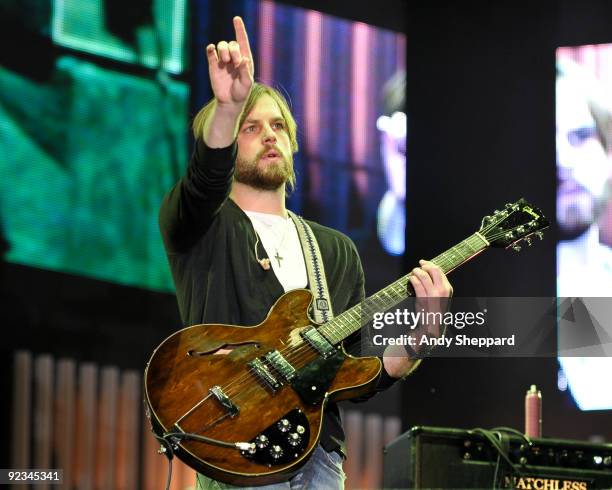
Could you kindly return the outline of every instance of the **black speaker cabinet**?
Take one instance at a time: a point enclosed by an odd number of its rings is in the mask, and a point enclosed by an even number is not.
[[[384,447],[384,489],[489,489],[493,488],[498,458],[497,453],[488,440],[480,434],[465,430],[422,426],[413,428]],[[510,476],[506,466],[501,463],[497,469],[497,488],[508,488],[542,490],[573,490],[612,489],[612,444],[596,444],[567,440],[545,439],[532,439],[532,446],[528,445],[522,437],[510,435],[505,442],[510,460],[520,469],[520,476]]]

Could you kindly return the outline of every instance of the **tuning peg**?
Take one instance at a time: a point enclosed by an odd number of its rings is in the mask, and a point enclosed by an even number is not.
[[[516,228],[516,230],[519,234],[523,234],[525,231],[525,227],[521,225]]]
[[[536,233],[535,231],[535,236],[541,240],[543,240],[544,233],[541,231],[537,231]]]
[[[525,240],[528,246],[531,246],[532,244],[532,239],[529,235],[529,237],[526,237]]]
[[[516,252],[520,252],[520,251],[522,247],[518,244],[514,244],[512,247],[512,249]]]
[[[505,209],[509,210],[512,209],[513,205],[512,203],[506,203],[505,205]]]
[[[493,217],[488,215],[486,216],[484,216],[481,223],[481,228],[483,228],[490,225],[493,221]]]
[[[505,233],[505,238],[510,240],[515,238],[514,233],[511,231]]]

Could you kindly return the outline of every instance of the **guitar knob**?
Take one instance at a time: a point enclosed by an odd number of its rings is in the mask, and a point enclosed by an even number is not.
[[[288,437],[289,444],[292,446],[297,446],[301,442],[301,438],[298,433],[290,433]]]
[[[270,450],[270,455],[271,455],[273,459],[279,459],[283,454],[283,450],[281,446],[279,445],[273,445]]]
[[[268,446],[269,442],[269,439],[264,435],[262,434],[256,437],[256,444],[259,449],[263,449]]]
[[[282,432],[288,432],[291,427],[290,421],[284,418],[277,423],[277,425],[278,429]]]
[[[300,434],[300,435],[305,433],[305,428],[301,425],[297,425],[296,430],[297,433]]]

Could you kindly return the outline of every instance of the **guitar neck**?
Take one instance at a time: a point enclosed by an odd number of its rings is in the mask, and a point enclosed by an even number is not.
[[[354,306],[321,326],[319,330],[333,345],[337,344],[373,320],[374,313],[389,310],[413,294],[412,288],[409,287],[409,280],[411,272],[366,299],[361,303]],[[489,242],[479,233],[477,232],[435,258],[431,261],[437,265],[447,274],[477,255],[489,247]]]

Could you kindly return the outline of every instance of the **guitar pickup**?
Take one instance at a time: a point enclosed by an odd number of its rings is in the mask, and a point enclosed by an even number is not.
[[[220,386],[214,385],[209,391],[219,402],[228,413],[232,417],[236,416],[239,412],[238,406],[234,404],[230,398],[226,395]]]
[[[258,358],[248,363],[248,366],[252,368],[252,373],[270,389],[274,392],[281,387],[281,383],[277,379],[270,371],[270,370],[264,363],[261,359]]]
[[[268,353],[264,356],[270,365],[289,383],[294,377],[296,373],[295,369],[285,358],[279,351],[275,350]]]
[[[301,332],[301,336],[325,359],[329,357],[335,353],[335,348],[314,326],[310,326]]]

